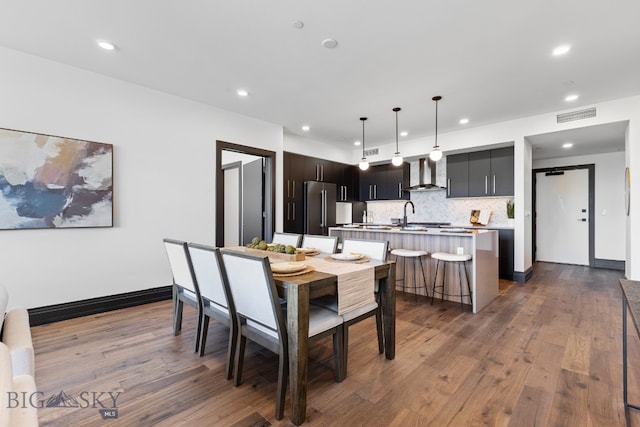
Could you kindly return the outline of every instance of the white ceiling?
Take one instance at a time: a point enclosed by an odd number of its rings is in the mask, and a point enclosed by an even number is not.
[[[532,143],[533,158],[538,160],[543,159],[604,153],[625,151],[625,133],[628,123],[627,121],[622,121],[586,127],[531,136],[526,137]],[[572,148],[563,148],[562,145],[566,143],[573,143]]]
[[[393,107],[401,107],[399,129],[409,131],[409,139],[433,134],[435,107],[431,96],[443,95],[439,108],[439,133],[460,129],[459,118],[470,118],[469,127],[539,114],[582,107],[605,101],[640,94],[640,1],[618,0],[614,3],[597,0],[488,1],[326,0],[223,0],[115,0],[100,2],[81,0],[4,0],[0,12],[0,45],[113,77],[284,126],[288,132],[352,149],[354,140],[361,138],[360,116],[367,116],[367,147],[396,140]],[[115,52],[105,52],[95,46],[96,39],[107,39],[119,46]],[[552,48],[567,43],[573,47],[564,57],[553,57]],[[339,41],[335,49],[325,49],[320,43],[328,37]],[[563,100],[570,92],[581,95],[573,104]],[[251,95],[241,99],[234,91],[245,87]],[[292,27],[296,19],[304,23],[302,30]],[[311,125],[311,132],[301,131],[302,124]]]

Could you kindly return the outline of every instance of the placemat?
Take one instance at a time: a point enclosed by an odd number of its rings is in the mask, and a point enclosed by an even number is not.
[[[355,260],[337,260],[333,258],[330,255],[324,258],[325,261],[333,262],[341,264],[346,264],[350,263],[357,264],[362,263],[366,263],[370,261],[370,257],[364,256],[362,258]]]
[[[315,270],[314,266],[307,265],[305,268],[299,271],[291,273],[275,273],[274,271],[273,276],[276,277],[280,278],[283,277],[289,277],[301,275],[306,274]]]

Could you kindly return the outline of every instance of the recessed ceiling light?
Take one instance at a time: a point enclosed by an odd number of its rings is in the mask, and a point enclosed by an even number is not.
[[[572,146],[573,148],[573,143],[569,142],[562,144],[562,148],[567,149],[571,148]]]
[[[329,38],[328,39],[324,39],[322,42],[322,45],[326,48],[330,49],[335,48],[338,44],[337,40]]]
[[[408,132],[406,131],[402,131],[401,133],[400,131],[400,136],[404,137],[408,136]]]
[[[469,119],[467,118],[463,118],[459,120],[460,125],[461,124],[465,124],[469,123]]]
[[[310,130],[310,126],[306,125],[303,125],[302,128],[303,131],[308,131]]]
[[[293,28],[298,29],[302,29],[304,27],[304,23],[301,21],[299,20],[297,20],[292,23]]]
[[[358,140],[354,142],[355,147],[356,146],[360,146],[361,145],[361,141]]]
[[[103,40],[99,40],[96,42],[99,47],[105,50],[112,51],[116,49],[116,46],[113,44],[107,41]]]
[[[565,97],[565,101],[570,102],[577,100],[580,97],[576,94],[572,94]]]
[[[555,56],[559,56],[563,55],[567,53],[571,50],[571,46],[569,45],[560,45],[553,49],[552,54]]]
[[[249,95],[249,92],[247,90],[243,89],[238,89],[236,92],[238,96],[245,97]]]

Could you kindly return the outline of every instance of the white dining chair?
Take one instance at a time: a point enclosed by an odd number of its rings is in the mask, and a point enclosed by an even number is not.
[[[279,355],[279,363],[276,408],[276,419],[280,420],[283,416],[289,362],[288,357],[288,338],[286,326],[286,316],[279,302],[277,291],[268,258],[223,249],[222,255],[233,300],[235,305],[239,328],[234,369],[234,385],[239,386],[242,381],[242,376],[244,353],[247,338]],[[336,379],[341,382],[343,376],[342,363],[344,359],[342,318],[333,311],[313,306],[309,312],[309,339],[317,338],[332,334],[333,338]]]
[[[195,278],[201,296],[201,304],[199,348],[200,356],[204,356],[210,318],[214,319],[229,328],[226,374],[226,379],[231,379],[235,354],[235,345],[238,329],[235,308],[229,287],[226,273],[219,249],[201,244],[189,243],[188,248]]]
[[[311,235],[305,234],[303,237],[301,247],[304,248],[314,248],[318,250],[322,253],[334,254],[337,251],[338,237],[334,236],[327,236]]]
[[[273,234],[272,243],[279,243],[285,245],[290,245],[296,248],[299,248],[302,239],[302,235],[298,234],[288,233],[274,232]]]
[[[384,352],[384,338],[382,320],[382,311],[379,290],[379,285],[376,280],[374,287],[375,301],[355,310],[346,313],[342,315],[344,323],[344,350],[345,358],[343,362],[344,373],[346,376],[347,368],[348,340],[348,328],[352,325],[375,315],[379,354]],[[388,241],[380,240],[352,239],[344,239],[343,244],[342,253],[361,253],[371,259],[381,261],[386,261],[388,250]],[[331,295],[314,299],[310,303],[338,312],[338,302],[336,296]]]
[[[166,238],[163,241],[173,276],[173,305],[174,335],[178,335],[181,330],[182,324],[183,306],[185,303],[197,309],[197,321],[194,351],[197,352],[199,348],[201,301],[198,287],[194,279],[189,253],[187,247],[187,242]]]

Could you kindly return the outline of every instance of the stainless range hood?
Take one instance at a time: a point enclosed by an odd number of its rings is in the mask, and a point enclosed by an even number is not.
[[[419,181],[418,185],[409,187],[407,191],[427,191],[442,190],[446,190],[446,187],[440,186],[436,184],[436,180],[437,162],[432,161],[429,157],[422,159],[418,159],[419,171]],[[425,182],[425,166],[429,166],[429,182]]]

